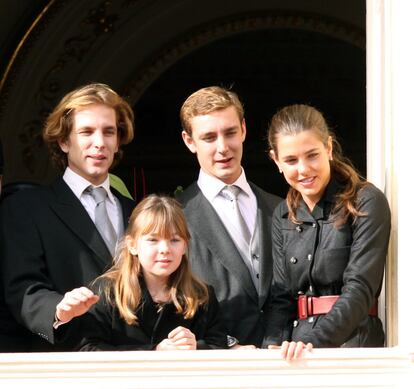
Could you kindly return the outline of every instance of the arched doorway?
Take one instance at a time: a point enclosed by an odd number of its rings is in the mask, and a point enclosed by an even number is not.
[[[178,110],[185,97],[198,88],[216,83],[233,87],[245,103],[248,126],[244,165],[252,181],[272,192],[283,194],[283,180],[277,175],[266,155],[265,133],[268,121],[278,107],[295,102],[311,103],[321,109],[346,141],[345,150],[363,173],[365,169],[365,35],[364,25],[365,1],[357,0],[332,4],[324,1],[242,0],[195,2],[184,0],[178,2],[150,1],[110,1],[66,2],[62,0],[50,0],[25,33],[9,62],[0,86],[0,132],[6,152],[5,182],[23,181],[50,182],[56,174],[41,141],[41,129],[46,115],[66,92],[80,85],[93,81],[105,82],[127,97],[134,106],[137,114],[137,134],[135,142],[126,151],[126,157],[116,170],[132,189],[135,171],[138,178],[141,170],[146,174],[146,191],[170,192],[178,185],[185,186],[196,177],[197,165],[192,156],[183,146],[179,133]]]
[[[248,135],[245,143],[243,164],[250,180],[269,191],[283,196],[286,192],[286,185],[267,156],[266,131],[271,117],[278,108],[291,103],[304,103],[313,105],[324,112],[328,120],[344,147],[346,154],[364,175],[366,171],[365,72],[365,49],[357,42],[346,41],[322,31],[311,31],[291,26],[287,28],[267,28],[242,32],[210,42],[190,52],[175,62],[148,86],[135,104],[136,120],[136,139],[126,150],[124,164],[116,171],[132,186],[133,174],[138,181],[137,195],[142,195],[143,191],[172,193],[177,186],[185,187],[197,177],[198,165],[194,157],[183,144],[180,134],[179,109],[186,97],[199,88],[210,85],[219,85],[230,87],[238,93],[245,106]]]

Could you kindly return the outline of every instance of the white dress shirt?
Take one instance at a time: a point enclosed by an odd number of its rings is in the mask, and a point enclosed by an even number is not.
[[[63,179],[80,201],[95,224],[95,209],[96,205],[95,201],[91,195],[85,193],[85,189],[91,186],[96,187],[94,185],[68,167],[67,167],[63,176]],[[108,194],[105,203],[109,218],[117,234],[118,238],[120,237],[123,231],[123,220],[121,206],[118,199],[113,195],[110,189],[109,174],[104,182],[100,186],[104,187]]]
[[[240,233],[239,226],[237,226],[233,210],[229,203],[230,200],[225,197],[221,192],[227,184],[216,178],[207,174],[201,169],[197,183],[201,191],[213,207],[219,217],[227,230],[241,255],[249,271],[254,284],[257,290],[259,290],[259,284],[260,264],[259,257],[252,250],[252,239],[249,243],[237,244],[241,241],[237,237]],[[240,211],[249,229],[252,236],[255,232],[255,227],[257,212],[257,199],[246,179],[244,169],[238,179],[230,185],[236,185],[242,190],[238,196],[238,203]]]
[[[221,193],[222,190],[227,184],[215,177],[208,175],[201,169],[197,183],[200,189],[203,194],[211,204],[231,235],[232,235],[232,227],[230,223],[234,220],[232,211],[228,204],[228,200]],[[236,185],[242,190],[238,196],[238,203],[240,211],[252,236],[254,231],[257,212],[257,200],[247,180],[243,169],[242,172],[238,179],[230,185]]]

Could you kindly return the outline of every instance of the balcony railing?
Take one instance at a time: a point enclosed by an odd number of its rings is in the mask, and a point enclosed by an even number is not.
[[[226,350],[163,352],[119,352],[0,354],[0,388],[6,388],[76,388],[109,388],[113,389],[134,388],[166,388],[170,389],[203,388],[308,388],[411,388],[414,381],[414,353],[400,348],[382,348],[380,349],[316,349],[306,355],[300,360],[289,363],[281,359],[278,350]]]

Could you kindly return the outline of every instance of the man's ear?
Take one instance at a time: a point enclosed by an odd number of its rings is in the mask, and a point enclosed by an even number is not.
[[[69,146],[68,144],[69,140],[67,139],[65,140],[59,140],[58,143],[59,146],[62,151],[67,154],[69,151]]]
[[[121,141],[119,132],[118,131],[117,138],[117,146],[115,151],[113,152],[116,153],[118,152],[120,147],[120,143]]]
[[[243,140],[243,143],[246,138],[246,131],[247,131],[246,127],[246,123],[244,117],[241,124],[242,132],[242,142]]]
[[[192,153],[196,153],[197,152],[196,147],[194,143],[194,141],[191,135],[189,135],[184,129],[181,134],[184,142],[187,147]]]

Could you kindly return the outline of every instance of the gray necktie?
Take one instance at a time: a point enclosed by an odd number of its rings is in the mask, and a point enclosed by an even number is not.
[[[117,239],[117,235],[113,226],[109,218],[105,202],[107,195],[107,191],[102,187],[90,187],[86,190],[92,196],[96,203],[95,214],[95,224],[97,228],[105,242],[108,248],[112,255],[114,255]]]
[[[233,209],[235,216],[236,222],[239,227],[239,230],[242,238],[243,238],[249,246],[251,238],[251,234],[246,222],[241,213],[238,203],[238,196],[241,190],[238,186],[232,185],[228,185],[223,188],[222,191],[223,196],[232,202]]]

